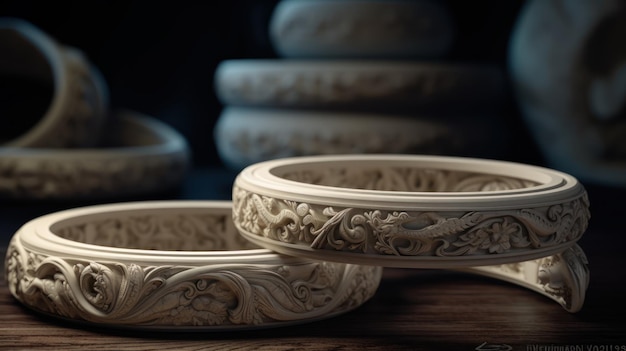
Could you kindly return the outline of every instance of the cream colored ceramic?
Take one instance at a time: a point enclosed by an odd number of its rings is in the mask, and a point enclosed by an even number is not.
[[[78,322],[118,328],[139,328],[198,331],[212,331],[275,327],[318,320],[347,312],[360,306],[374,294],[381,278],[382,268],[316,261],[304,258],[287,257],[253,246],[238,236],[231,222],[231,202],[187,201],[112,204],[73,209],[44,216],[28,222],[13,236],[6,255],[5,267],[8,287],[14,297],[29,308],[57,317]]]
[[[175,130],[154,118],[130,111],[120,111],[116,115],[114,124],[109,125],[107,140],[105,144],[95,148],[63,149],[0,147],[0,198],[27,199],[62,199],[107,198],[141,195],[174,188],[181,183],[189,165],[189,148],[185,139]]]
[[[447,10],[439,1],[409,0],[281,0],[277,5],[270,20],[270,38],[273,46],[279,55],[290,58],[375,58],[384,59],[407,58],[437,58],[445,55],[452,46],[455,32],[455,26]]]
[[[236,178],[233,189],[233,219],[236,227],[245,238],[258,245],[281,253],[336,262],[414,268],[453,268],[489,276],[515,283],[550,297],[569,311],[576,313],[582,306],[589,281],[586,254],[575,244],[585,231],[590,216],[586,191],[578,181],[568,174],[541,167],[502,161],[453,157],[379,154],[375,155],[342,155],[290,158],[258,163],[244,169]]]
[[[621,48],[626,32],[626,3],[620,0],[607,0],[572,2],[567,0],[533,0],[525,3],[512,34],[509,55],[509,62],[512,86],[523,116],[550,166],[573,174],[583,181],[612,186],[626,187],[626,56]]]
[[[322,60],[242,59],[221,61],[215,72],[215,90],[218,98],[224,105],[308,108],[345,108],[362,110],[381,109],[385,111],[418,108],[422,112],[426,109],[467,111],[481,109],[495,109],[501,105],[506,87],[504,72],[494,65],[474,64],[422,63],[411,61]]]
[[[399,116],[376,114],[365,114],[341,112],[225,107],[222,112],[215,126],[214,137],[221,160],[231,168],[239,170],[251,164],[267,160],[291,156],[335,154],[342,153],[405,153],[414,151],[437,150],[445,152],[450,144],[443,141],[455,134],[459,136],[457,143],[462,139],[461,127],[455,132],[453,124],[435,120],[423,120],[409,116]]]
[[[9,126],[27,121],[30,126],[17,135],[0,133],[0,143],[8,146],[31,147],[79,147],[92,146],[99,142],[103,125],[108,114],[108,92],[105,80],[97,69],[83,54],[79,49],[60,44],[39,29],[28,22],[12,18],[0,18],[0,48],[3,56],[0,62],[0,79],[9,77],[44,86],[49,86],[51,99],[43,115],[30,116],[24,113],[25,108],[3,115],[4,132],[10,130]],[[24,105],[35,103],[27,97],[22,97]]]
[[[233,191],[234,221],[242,235],[261,246],[286,254],[343,262],[376,264],[387,266],[425,268],[450,268],[510,263],[539,258],[561,252],[572,246],[584,233],[589,217],[587,192],[576,179],[564,173],[533,166],[502,161],[436,156],[375,154],[371,155],[341,155],[288,158],[259,163],[249,166],[237,176]]]

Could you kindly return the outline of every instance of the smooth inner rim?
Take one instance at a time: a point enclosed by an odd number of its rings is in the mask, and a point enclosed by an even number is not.
[[[43,216],[33,220],[24,225],[18,232],[22,244],[27,248],[53,256],[72,257],[93,260],[102,260],[144,264],[193,265],[246,263],[247,264],[279,264],[291,262],[305,262],[306,260],[284,256],[267,249],[234,250],[224,251],[175,251],[132,249],[95,245],[74,241],[60,237],[54,233],[54,229],[74,223],[84,223],[91,219],[113,218],[116,213],[123,213],[125,217],[133,212],[141,213],[170,211],[183,214],[186,210],[196,213],[201,210],[207,212],[230,215],[232,206],[231,202],[225,201],[155,201],[153,202],[132,202],[121,204],[112,204],[91,206],[63,211]],[[238,235],[236,228],[232,227],[233,235]]]
[[[237,177],[236,186],[261,195],[273,196],[284,199],[328,205],[376,208],[385,209],[451,209],[509,209],[521,206],[537,206],[566,201],[579,197],[585,191],[575,178],[567,174],[546,168],[505,161],[443,156],[399,155],[373,155],[345,155],[315,156],[288,158],[258,163],[247,167]],[[483,192],[417,192],[369,190],[310,184],[286,179],[281,176],[287,172],[331,168],[338,165],[343,168],[347,168],[351,165],[361,167],[366,163],[368,169],[396,166],[417,168],[449,170],[501,176],[531,181],[539,185],[519,189]]]

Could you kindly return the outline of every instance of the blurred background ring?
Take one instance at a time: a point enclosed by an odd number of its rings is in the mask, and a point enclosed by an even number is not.
[[[21,147],[56,148],[93,146],[100,141],[101,132],[108,116],[108,86],[98,70],[79,49],[61,44],[28,22],[12,18],[0,18],[0,51],[2,55],[0,62],[0,112],[3,116],[2,125],[0,129],[0,143],[8,146]]]

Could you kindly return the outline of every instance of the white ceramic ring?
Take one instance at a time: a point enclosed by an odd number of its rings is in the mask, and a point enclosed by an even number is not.
[[[290,158],[258,163],[245,168],[237,177],[233,189],[234,222],[241,234],[258,245],[287,254],[333,261],[399,267],[432,268],[454,268],[509,263],[539,258],[562,252],[573,245],[584,233],[590,216],[586,191],[574,177],[554,170],[511,162],[453,157],[381,154],[377,155],[345,155]]]
[[[98,69],[90,63],[80,50],[59,44],[39,29],[24,20],[3,17],[0,21],[0,43],[3,48],[3,59],[0,68],[0,73],[29,78],[25,81],[38,81],[43,82],[51,80],[52,98],[43,116],[35,116],[32,126],[19,135],[0,135],[0,144],[16,147],[47,147],[51,148],[92,146],[98,143],[102,135],[102,129],[108,115],[108,88],[104,79]],[[9,125],[21,119],[34,117],[17,112],[15,116],[4,116],[3,124]]]
[[[230,168],[239,171],[251,164],[278,158],[313,155],[389,153],[404,154],[413,153],[468,155],[493,155],[495,150],[502,150],[506,148],[509,132],[505,122],[495,116],[477,116],[460,118],[443,118],[426,115],[422,116],[392,114],[288,109],[240,107],[227,106],[222,110],[214,129],[214,139],[221,160]],[[492,137],[487,141],[484,137],[485,133],[491,133]]]
[[[222,61],[216,69],[214,80],[216,95],[223,104],[235,106],[251,106],[307,108],[315,109],[328,108],[343,108],[347,109],[393,111],[419,108],[420,112],[436,107],[438,113],[442,110],[458,110],[467,113],[467,108],[480,110],[500,105],[506,87],[504,74],[499,67],[487,64],[464,64],[428,63],[409,61],[331,60],[238,59]]]
[[[47,215],[28,222],[13,236],[7,252],[5,265],[9,290],[20,302],[37,311],[66,319],[120,328],[156,328],[172,330],[214,330],[273,327],[322,319],[352,310],[367,301],[378,288],[382,272],[380,267],[333,263],[284,256],[256,247],[242,239],[232,225],[231,202],[189,201],[162,201],[103,205],[73,209]]]
[[[452,46],[455,32],[455,26],[446,8],[436,1],[422,0],[344,0],[340,1],[326,0],[282,0],[277,5],[270,20],[269,32],[272,44],[279,55],[289,58],[374,58],[382,59],[410,58],[437,58],[446,54]]]
[[[0,147],[0,198],[23,199],[70,199],[128,197],[169,189],[179,185],[186,173],[190,162],[189,148],[185,138],[172,128],[154,118],[130,111],[118,111],[109,126],[111,131],[105,144],[95,148],[63,149]]]

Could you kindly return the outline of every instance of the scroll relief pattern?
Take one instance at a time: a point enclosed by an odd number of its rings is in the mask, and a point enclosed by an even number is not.
[[[93,159],[70,159],[37,157],[32,159],[25,157],[0,157],[0,198],[49,198],[112,195],[119,194],[135,194],[176,184],[181,178],[186,170],[187,162],[185,156],[165,155],[161,157],[143,158],[139,160],[132,157],[97,157]]]
[[[224,327],[249,326],[310,319],[354,309],[374,295],[383,272],[380,267],[372,267],[308,261],[292,264],[217,264],[205,266],[146,266],[137,264],[56,257],[27,250],[20,242],[18,232],[11,241],[5,261],[7,282],[11,292],[18,300],[39,311],[67,318],[111,325]],[[63,236],[81,238],[86,241],[96,226],[110,241],[120,237],[114,228],[119,223],[103,221],[93,226],[80,225],[60,230]],[[135,219],[123,222],[128,228],[127,235],[145,234],[153,231],[147,229],[158,223],[164,231],[174,224],[167,220],[159,222],[155,217],[149,220]],[[210,221],[196,228],[206,228]],[[180,223],[176,228],[186,230]],[[190,222],[197,222],[198,218],[191,218]]]
[[[579,239],[585,231],[589,217],[588,202],[586,195],[569,202],[537,208],[495,211],[392,211],[358,208],[338,208],[261,196],[236,187],[233,192],[234,220],[239,228],[251,234],[282,242],[304,244],[313,248],[373,254],[405,256],[443,256],[448,257],[470,255],[502,254],[520,250],[547,248]]]

